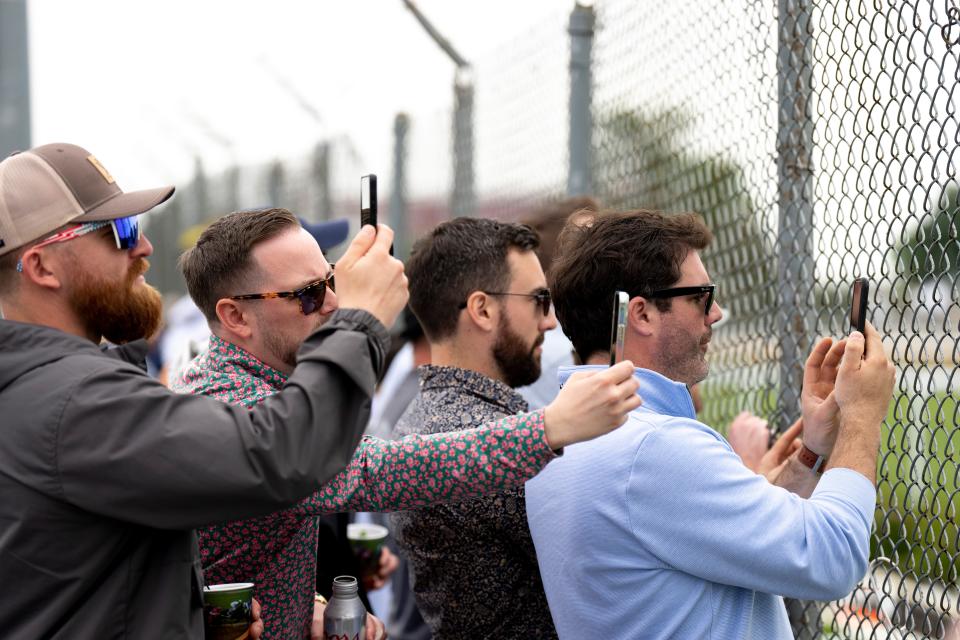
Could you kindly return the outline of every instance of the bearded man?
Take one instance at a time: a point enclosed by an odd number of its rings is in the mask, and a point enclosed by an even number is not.
[[[543,271],[535,253],[540,239],[529,227],[482,219],[461,218],[442,224],[415,245],[407,267],[411,291],[410,305],[422,325],[431,348],[431,364],[420,369],[421,392],[396,426],[400,434],[453,432],[471,428],[492,420],[527,410],[527,403],[515,389],[538,379],[544,333],[557,325]],[[526,520],[524,491],[522,487],[479,499],[394,514],[395,538],[409,558],[416,601],[435,638],[556,638]]]
[[[154,332],[160,317],[160,297],[142,278],[153,249],[136,217],[171,197],[173,186],[125,194],[95,156],[75,145],[51,143],[0,161],[0,352],[0,583],[9,586],[0,601],[0,628],[6,638],[30,640],[37,638],[203,638],[202,579],[194,527],[261,515],[294,505],[346,467],[367,425],[370,402],[387,347],[387,332],[408,298],[402,264],[388,255],[392,232],[364,227],[337,266],[340,308],[304,341],[286,387],[253,409],[231,407],[210,398],[173,394],[140,368],[146,348],[133,341]],[[104,339],[126,346],[103,353],[98,344]]]

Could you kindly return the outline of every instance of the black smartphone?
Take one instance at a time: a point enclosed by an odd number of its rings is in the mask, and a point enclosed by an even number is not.
[[[377,176],[374,174],[370,174],[361,177],[361,226],[370,224],[376,229],[378,221],[377,190]]]
[[[862,277],[858,277],[853,281],[852,290],[850,316],[850,324],[851,328],[863,333],[865,328],[869,291],[869,279]]]
[[[612,366],[623,359],[624,347],[624,338],[626,329],[627,313],[629,298],[628,293],[621,291],[616,291],[614,295],[614,299],[612,321],[610,355],[610,365]]]

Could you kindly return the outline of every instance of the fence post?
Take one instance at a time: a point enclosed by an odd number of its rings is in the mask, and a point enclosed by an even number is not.
[[[453,217],[474,216],[476,207],[474,181],[474,151],[473,128],[474,83],[472,68],[468,66],[459,66],[456,71],[454,86],[455,96],[453,131],[454,184],[451,199],[451,210]]]
[[[274,160],[269,167],[267,178],[267,189],[269,200],[268,207],[284,207],[285,199],[285,172],[283,164],[280,160]]]
[[[328,220],[331,216],[333,209],[330,187],[330,146],[329,142],[324,141],[317,144],[314,149],[312,167],[312,180],[316,195],[314,203],[314,219]]]
[[[394,230],[394,242],[396,256],[403,259],[408,256],[411,242],[409,227],[407,201],[406,169],[407,155],[407,136],[409,129],[409,117],[404,113],[398,113],[395,117],[393,130],[394,136],[394,148],[392,189],[390,199],[390,223]]]
[[[27,7],[26,0],[0,0],[0,160],[16,150],[25,150],[31,148],[30,90],[29,75]]]
[[[811,313],[815,275],[812,235],[813,231],[813,125],[811,107],[812,85],[812,0],[779,0],[778,91],[778,136],[777,140],[779,201],[777,311],[774,329],[780,338],[781,351],[779,396],[775,423],[777,430],[783,430],[800,415],[799,405],[804,363],[810,347],[815,321]]]
[[[592,6],[583,6],[578,1],[570,15],[568,31],[571,38],[570,60],[569,133],[568,148],[569,158],[567,192],[568,196],[591,194],[593,186],[592,163],[592,50],[595,21],[595,14]]]
[[[234,162],[225,172],[223,178],[225,183],[226,195],[225,207],[227,212],[233,212],[238,210],[240,206],[240,166]],[[208,218],[211,212],[205,212],[205,214]]]

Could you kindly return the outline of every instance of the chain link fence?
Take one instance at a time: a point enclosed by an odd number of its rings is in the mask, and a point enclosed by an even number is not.
[[[473,60],[472,73],[437,79],[451,84],[450,104],[397,116],[391,183],[379,198],[386,217],[405,238],[398,250],[454,211],[514,220],[546,201],[588,192],[612,208],[642,207],[702,213],[717,238],[703,259],[717,282],[726,318],[711,342],[711,375],[703,386],[705,421],[721,430],[744,408],[766,418],[778,432],[798,417],[802,364],[817,336],[846,334],[851,281],[861,274],[871,279],[869,319],[880,331],[898,371],[896,394],[883,427],[870,570],[851,595],[834,603],[791,602],[789,608],[797,638],[946,638],[960,633],[960,415],[957,411],[960,322],[960,184],[958,180],[960,4],[954,0],[744,1],[602,0],[593,8],[559,8],[520,37]],[[338,144],[327,144],[327,159],[245,169],[183,188],[163,233],[160,247],[177,246],[175,235],[207,213],[231,210],[231,191],[244,206],[279,203],[313,219],[356,209],[355,178],[367,171]],[[168,289],[182,286],[173,272]],[[454,193],[471,199],[450,204]]]
[[[783,0],[779,3],[714,0],[648,3],[610,0],[596,3],[592,58],[590,158],[575,157],[577,64],[583,45],[570,11],[546,17],[535,29],[476,62],[475,141],[477,215],[516,219],[544,201],[589,191],[610,208],[642,207],[702,213],[717,237],[704,259],[718,283],[727,317],[712,341],[711,374],[704,386],[704,420],[722,430],[743,408],[767,418],[778,432],[798,417],[803,363],[818,336],[847,333],[851,280],[862,275],[871,278],[870,317],[899,371],[895,396],[884,424],[870,570],[852,594],[836,603],[790,602],[789,607],[797,638],[944,638],[960,622],[960,595],[956,586],[960,564],[960,430],[956,408],[960,306],[956,301],[960,268],[957,99],[960,10],[953,2],[860,1],[841,3]],[[412,116],[410,145],[443,146],[417,138],[423,119]],[[414,185],[427,166],[413,163],[406,170]]]

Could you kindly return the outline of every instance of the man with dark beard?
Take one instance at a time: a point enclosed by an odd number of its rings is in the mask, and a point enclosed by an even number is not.
[[[442,224],[416,244],[407,265],[411,294],[410,305],[422,325],[431,347],[431,364],[420,368],[421,391],[397,425],[398,433],[438,433],[469,429],[487,421],[527,410],[527,403],[515,389],[538,379],[544,333],[557,325],[545,276],[535,253],[540,239],[529,227],[483,219],[461,218]],[[399,512],[392,517],[397,542],[409,558],[414,592],[420,610],[438,640],[457,638],[556,638],[526,520],[523,487],[486,497],[412,512]]]
[[[76,145],[48,144],[0,161],[0,378],[0,579],[6,589],[0,601],[0,626],[6,639],[27,640],[38,638],[203,638],[202,583],[194,527],[235,519],[257,516],[293,505],[344,468],[366,427],[370,402],[387,345],[386,325],[391,325],[408,298],[402,264],[388,255],[393,233],[386,227],[362,229],[338,265],[340,309],[304,341],[286,388],[252,409],[230,407],[211,399],[172,393],[140,369],[146,349],[134,341],[154,332],[160,318],[160,298],[143,277],[152,248],[136,217],[171,197],[173,187],[124,193],[94,156]],[[98,346],[103,338],[125,346],[103,353]],[[262,624],[256,623],[252,638],[262,634]]]

